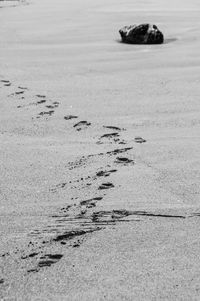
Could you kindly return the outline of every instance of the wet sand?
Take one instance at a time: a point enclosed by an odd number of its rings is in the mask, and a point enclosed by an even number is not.
[[[199,94],[200,90],[199,79],[200,60],[199,55],[200,8],[197,1],[130,1],[122,2],[118,0],[101,1],[59,0],[34,0],[28,3],[23,2],[12,6],[0,7],[0,103],[1,107],[0,130],[0,164],[1,168],[0,205],[1,218],[0,227],[0,299],[8,300],[199,300],[199,232],[200,228],[199,183],[200,170],[199,151],[200,142],[199,135]],[[123,25],[150,22],[157,24],[166,37],[165,44],[150,46],[126,45],[121,43],[118,31]]]

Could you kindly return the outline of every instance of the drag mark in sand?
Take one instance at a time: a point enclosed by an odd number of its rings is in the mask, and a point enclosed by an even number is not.
[[[189,217],[200,217],[200,213],[198,212],[194,213],[191,213],[193,214]]]
[[[141,218],[177,218],[184,219],[187,217],[180,215],[172,215],[159,213],[155,213],[143,211],[133,211],[124,209],[112,210],[108,211],[104,210],[98,210],[94,211],[90,209],[83,210],[82,207],[86,207],[96,201],[100,201],[103,197],[96,197],[80,202],[80,207],[75,205],[75,211],[69,211],[72,209],[73,205],[66,207],[68,214],[59,214],[54,216],[55,224],[51,226],[46,230],[35,231],[35,236],[41,235],[43,232],[46,236],[47,232],[54,238],[43,240],[42,244],[37,244],[35,247],[40,250],[37,252],[33,252],[23,257],[24,260],[29,260],[36,257],[36,262],[31,260],[30,265],[35,265],[27,270],[28,273],[35,272],[39,272],[40,268],[46,268],[58,262],[64,255],[59,253],[50,254],[50,253],[42,251],[42,249],[55,249],[57,244],[64,247],[71,247],[76,248],[80,246],[88,235],[104,229],[109,226],[117,225],[117,223],[142,222]],[[126,219],[131,216],[136,216],[133,218]],[[34,247],[34,243],[30,244]],[[60,250],[59,245],[58,248]]]
[[[156,217],[171,218],[176,218],[185,219],[186,217],[187,216],[179,215],[175,215],[163,214],[157,213],[159,214],[143,211],[133,211],[133,213],[132,211],[133,215],[143,216],[152,217]]]

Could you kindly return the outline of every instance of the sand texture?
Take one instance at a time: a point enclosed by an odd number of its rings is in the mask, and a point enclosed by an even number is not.
[[[54,300],[81,301],[200,300],[200,197],[200,134],[200,32],[200,1],[172,0],[83,0],[29,0],[17,3],[0,1],[0,185],[0,300]],[[147,23],[156,24],[166,37],[163,45],[130,45],[121,43],[118,30],[125,25]]]

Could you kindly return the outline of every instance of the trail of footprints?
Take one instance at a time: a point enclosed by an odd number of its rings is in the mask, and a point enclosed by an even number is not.
[[[30,261],[30,267],[26,273],[38,272],[42,268],[49,267],[62,259],[63,254],[57,253],[47,253],[46,249],[53,245],[59,244],[60,246],[78,248],[87,236],[96,231],[99,231],[111,225],[115,225],[122,222],[138,222],[143,217],[178,218],[185,218],[185,216],[175,216],[158,214],[142,211],[117,210],[105,211],[96,209],[98,204],[110,190],[114,189],[115,185],[107,179],[119,171],[119,169],[134,166],[135,162],[127,153],[133,149],[133,146],[121,147],[129,143],[122,138],[121,133],[126,129],[110,125],[111,126],[102,125],[106,132],[97,139],[96,144],[106,144],[119,146],[109,151],[83,156],[75,161],[67,163],[66,167],[70,172],[79,168],[82,172],[92,159],[99,163],[99,167],[95,173],[82,177],[68,183],[64,181],[50,188],[50,193],[55,193],[62,189],[70,188],[71,189],[81,189],[91,185],[96,187],[96,195],[91,198],[81,200],[76,196],[76,203],[62,207],[58,213],[50,216],[51,224],[44,229],[35,229],[29,234],[30,240],[28,247],[29,252],[16,250],[22,253],[21,260]],[[16,108],[21,109],[32,106],[39,106],[43,108],[35,118],[50,117],[54,114],[60,102],[47,100],[46,95],[36,94],[34,102],[19,104]],[[75,131],[79,132],[92,126],[91,122],[84,120],[77,121],[78,115],[66,115],[62,117],[66,121],[73,122],[72,127]],[[16,97],[23,102],[26,98],[27,87],[19,86],[17,90],[8,95],[10,97]],[[8,89],[14,85],[8,80],[1,79],[0,82],[0,88],[4,87]],[[134,142],[139,144],[147,142],[141,137],[135,137]],[[109,160],[109,164],[102,166],[101,162],[103,158]],[[2,258],[9,256],[9,252],[1,255]],[[0,279],[0,285],[4,283],[4,279]]]
[[[43,241],[40,243],[40,247],[36,246],[32,243],[30,244],[31,248],[31,252],[21,257],[21,259],[30,261],[30,267],[27,271],[27,273],[34,273],[45,267],[49,267],[58,262],[64,256],[62,252],[48,253],[45,249],[52,245],[56,246],[56,245],[65,247],[78,248],[88,236],[97,231],[105,229],[105,227],[114,226],[118,223],[140,222],[143,217],[174,218],[184,219],[186,216],[179,215],[155,214],[150,212],[140,211],[132,211],[123,209],[119,210],[112,210],[108,211],[104,210],[96,210],[97,204],[102,201],[105,195],[100,193],[101,190],[115,188],[112,182],[104,182],[104,179],[119,171],[116,169],[106,169],[102,166],[101,170],[96,171],[95,175],[90,175],[90,179],[96,180],[97,179],[103,179],[96,192],[98,195],[91,198],[81,200],[77,203],[62,207],[58,213],[51,216],[52,222],[46,229],[39,230],[35,230],[30,233],[30,238],[36,238],[40,237]],[[109,152],[110,159],[115,161],[116,156],[120,153],[128,152],[131,148],[120,149]],[[67,185],[63,183],[59,188],[63,188]],[[90,157],[95,157],[98,155],[93,155]],[[37,260],[32,261],[33,257]],[[60,246],[56,249],[60,250]],[[108,155],[106,152],[104,155]]]
[[[39,119],[43,117],[51,117],[55,112],[56,108],[58,108],[60,102],[56,101],[48,100],[46,96],[47,95],[37,94],[32,96],[28,95],[27,94],[29,90],[27,87],[22,86],[18,86],[16,90],[16,91],[13,92],[7,95],[9,98],[14,97],[14,99],[18,99],[20,103],[17,105],[17,109],[22,109],[31,107],[35,106],[42,106],[42,110],[35,116],[32,117],[32,119],[37,118],[35,119]],[[3,86],[4,87],[9,87],[13,88],[13,84],[8,80],[0,80],[0,82]],[[30,102],[30,98],[35,100]]]

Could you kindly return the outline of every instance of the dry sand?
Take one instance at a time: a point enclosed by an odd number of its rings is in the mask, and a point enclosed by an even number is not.
[[[0,299],[5,300],[195,300],[200,300],[200,264],[199,260],[200,244],[199,165],[200,58],[199,53],[200,37],[199,1],[195,0],[148,0],[141,1],[99,0],[34,0],[14,6],[0,3],[0,104],[1,108],[0,129],[1,148],[0,153],[1,178],[0,187]],[[149,46],[125,45],[119,42],[118,29],[126,24],[153,22],[165,33],[166,41],[165,45]],[[137,136],[141,137],[146,141],[134,141]]]

